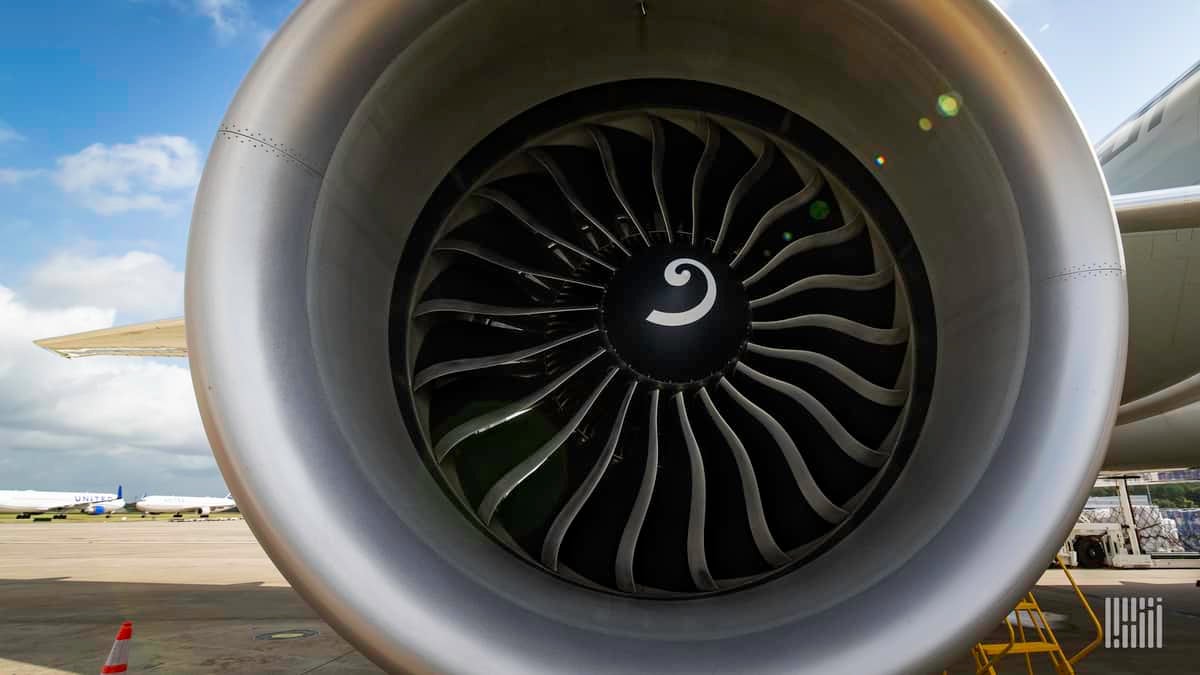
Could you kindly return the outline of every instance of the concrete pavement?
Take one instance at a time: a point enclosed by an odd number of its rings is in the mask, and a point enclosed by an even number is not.
[[[135,622],[130,672],[195,673],[376,673],[381,672],[330,629],[289,586],[268,559],[243,521],[96,520],[90,521],[19,522],[0,525],[0,674],[97,673],[123,619]],[[1096,612],[1103,612],[1104,596],[1152,596],[1164,598],[1164,645],[1162,649],[1100,649],[1081,663],[1078,672],[1117,675],[1200,673],[1200,570],[1081,570],[1075,572]],[[1047,611],[1064,615],[1055,632],[1070,653],[1092,638],[1092,627],[1059,570],[1046,572],[1034,593]],[[314,629],[320,634],[303,639],[263,641],[256,635],[294,629]],[[1013,658],[1001,672],[1024,672],[1024,662]],[[966,655],[950,672],[973,672]],[[1053,672],[1044,664],[1037,672]]]
[[[243,521],[98,521],[90,522],[17,523],[0,526],[0,674],[98,673],[122,620],[135,622],[129,672],[205,673],[380,673],[317,617],[274,568]],[[254,639],[256,635],[294,629],[316,629],[320,635],[304,639],[266,641]]]

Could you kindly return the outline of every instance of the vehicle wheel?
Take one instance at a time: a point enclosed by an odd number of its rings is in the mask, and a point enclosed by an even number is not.
[[[1078,564],[1082,568],[1086,568],[1090,569],[1104,567],[1106,560],[1106,554],[1105,549],[1102,543],[1098,538],[1092,537],[1081,537],[1076,539],[1075,546]]]

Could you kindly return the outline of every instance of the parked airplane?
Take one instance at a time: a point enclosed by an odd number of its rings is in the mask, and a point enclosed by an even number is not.
[[[62,492],[36,491],[30,490],[18,491],[14,490],[0,491],[0,513],[16,513],[18,519],[28,519],[32,514],[47,513],[56,513],[55,518],[65,519],[67,510],[78,509],[85,512],[92,506],[113,503],[122,499],[123,488],[118,486],[118,493]]]
[[[206,517],[210,514],[229,510],[237,507],[230,494],[223,498],[211,497],[166,496],[153,495],[144,497],[135,503],[135,509],[144,514],[156,514],[169,513],[179,516],[186,512],[194,512],[199,513],[201,517]]]
[[[108,515],[121,510],[125,508],[126,502],[123,498],[119,489],[117,498],[109,501],[92,504],[83,509],[83,513],[90,515]]]
[[[1067,538],[1098,471],[1200,463],[1200,103],[1200,75],[1187,75],[1093,150],[1063,92],[1029,43],[992,2],[800,2],[703,0],[511,2],[306,1],[277,32],[243,82],[215,136],[194,205],[187,258],[185,318],[38,342],[62,354],[187,355],[204,424],[220,468],[264,546],[291,582],[349,640],[389,671],[548,673],[563,671],[893,673],[938,671],[1003,619]],[[300,507],[330,483],[341,495],[337,514]]]

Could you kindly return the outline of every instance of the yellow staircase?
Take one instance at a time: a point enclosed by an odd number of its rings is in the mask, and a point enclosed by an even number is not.
[[[1061,559],[1056,557],[1057,564],[1063,571],[1095,627],[1096,635],[1092,642],[1073,655],[1068,657],[1053,632],[1041,608],[1032,592],[1028,593],[1018,602],[1012,615],[1016,625],[1016,631],[1007,616],[1003,623],[1010,637],[1008,642],[976,644],[971,651],[976,667],[976,675],[998,675],[997,664],[1004,658],[1023,654],[1026,671],[1029,675],[1034,673],[1034,655],[1045,654],[1058,675],[1076,675],[1075,665],[1098,646],[1103,638],[1103,629],[1097,616]],[[1032,629],[1028,636],[1025,623],[1032,624]],[[1027,617],[1027,621],[1022,621],[1022,616]]]

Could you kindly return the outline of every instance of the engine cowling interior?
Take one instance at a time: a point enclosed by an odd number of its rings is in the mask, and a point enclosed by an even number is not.
[[[1103,180],[1073,112],[1033,51],[995,7],[898,2],[727,3],[655,2],[307,3],[286,23],[249,74],[218,133],[196,202],[187,271],[188,342],[201,415],[225,477],[258,538],[286,576],[342,634],[384,667],[416,671],[901,672],[937,668],[1002,615],[1045,567],[1081,507],[1110,431],[1123,371],[1126,315],[1122,255]],[[649,359],[613,325],[564,318],[632,292],[696,245],[713,281],[748,293],[737,333],[708,357],[673,362],[670,348]],[[753,324],[789,319],[754,301],[817,274],[894,274],[875,303],[834,295],[798,314],[840,316],[880,330],[906,328],[900,348],[836,358],[875,376],[868,393],[900,405],[837,403],[838,387],[761,349],[834,355],[850,338],[827,339],[822,350],[788,335],[763,337]],[[660,411],[662,495],[629,584],[615,569],[639,493],[651,421],[630,421],[629,484],[599,495],[584,519],[597,541],[563,535],[561,560],[543,555],[555,522],[603,455],[629,390],[629,406]],[[465,449],[440,446],[447,434],[545,387],[595,352],[541,423],[506,438],[498,425],[464,434],[506,448],[568,428],[553,456],[592,453],[549,480],[487,496],[543,442],[489,470],[473,468]],[[794,483],[771,493],[765,477],[787,476],[786,463],[763,465],[781,426],[813,467],[841,449],[813,412],[746,370],[808,390],[881,461],[846,463],[815,478],[841,516],[821,520],[819,501]],[[780,201],[820,181],[828,187],[773,221],[769,194],[755,195],[727,229],[730,248],[717,247],[729,194],[771,146],[777,154]],[[499,391],[465,378],[452,398],[436,381],[452,362],[529,349],[593,329],[571,343],[579,357],[547,361],[554,348],[501,365]],[[762,483],[765,522],[793,533],[773,550],[756,536],[736,458],[713,409],[741,439]],[[762,273],[793,241],[774,228],[790,221],[803,236],[843,232],[823,258],[797,253]],[[502,321],[521,329],[510,343],[495,315],[445,301],[509,306],[522,298],[547,310]],[[510,279],[465,247],[562,267]],[[695,457],[726,469],[712,472],[698,550],[695,542]],[[541,250],[527,216],[555,202],[566,216],[535,219],[561,241]],[[575,211],[551,168],[601,200]],[[337,510],[298,512],[290,506],[313,494],[337,494]],[[621,252],[668,247],[639,272]],[[792,503],[819,516],[805,528],[790,522]],[[535,514],[521,519],[501,503],[511,494]],[[708,160],[707,190],[696,198],[695,176]],[[962,105],[953,115],[939,114],[940,95]],[[480,409],[466,414],[472,386],[480,390]],[[578,429],[568,423],[595,391],[588,408]],[[701,569],[696,552],[721,563]]]

